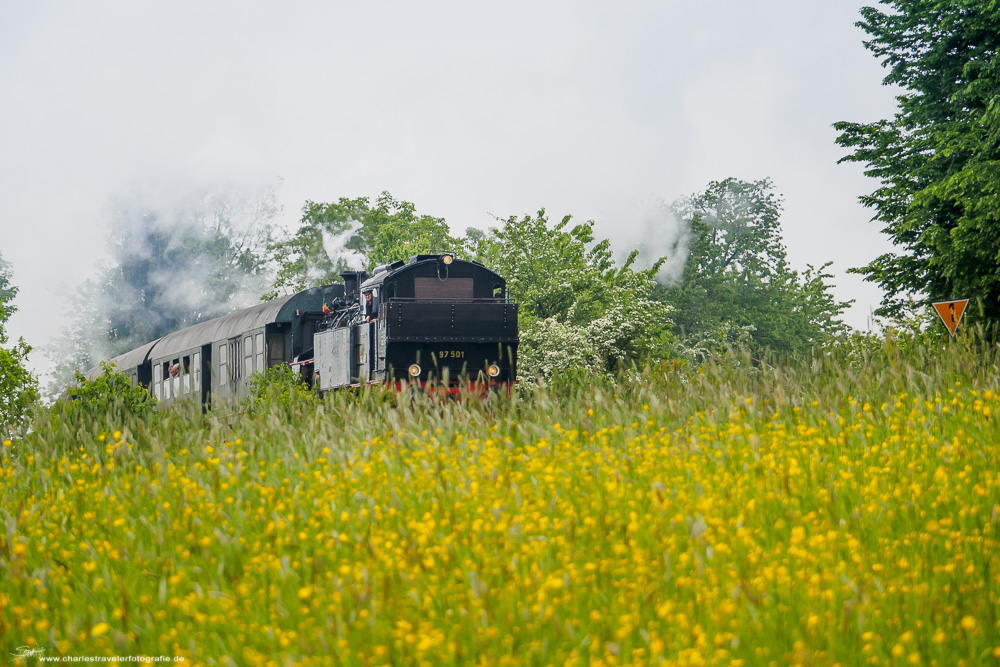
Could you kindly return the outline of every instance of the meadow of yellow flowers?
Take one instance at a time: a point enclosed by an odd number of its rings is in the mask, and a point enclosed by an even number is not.
[[[482,403],[403,401],[396,408],[365,398],[334,396],[317,407],[241,420],[168,413],[152,430],[133,425],[52,426],[5,445],[0,456],[0,656],[36,646],[47,656],[167,655],[185,658],[185,665],[397,664],[920,665],[1000,664],[1000,446],[1000,399],[996,365],[966,351],[949,351],[944,361],[879,357],[854,364],[822,359],[798,368],[647,374],[620,386],[591,386]],[[10,658],[14,664],[35,664],[34,657]]]

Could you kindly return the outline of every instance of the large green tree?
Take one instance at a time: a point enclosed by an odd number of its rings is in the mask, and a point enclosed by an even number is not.
[[[889,71],[883,83],[903,88],[894,117],[871,123],[836,122],[839,144],[854,151],[841,161],[865,163],[867,174],[881,181],[877,191],[861,198],[897,248],[857,270],[888,293],[878,314],[895,315],[903,311],[911,294],[934,300],[963,297],[981,300],[986,318],[1000,319],[1000,4],[992,0],[941,2],[937,0],[882,0],[880,8],[864,7],[859,25],[871,38],[864,43]]]
[[[417,213],[414,204],[394,198],[389,192],[383,192],[373,204],[365,197],[353,199],[341,198],[332,203],[305,202],[299,227],[292,235],[272,245],[273,260],[277,266],[277,275],[270,298],[315,286],[340,282],[340,271],[368,269],[413,255],[435,251],[453,250],[461,246],[461,240],[451,237],[445,219]]]
[[[658,297],[675,308],[673,316],[682,348],[697,356],[704,356],[728,345],[749,345],[757,354],[766,348],[783,353],[795,353],[829,341],[845,332],[847,327],[838,319],[849,303],[837,302],[831,294],[826,265],[800,273],[790,268],[780,229],[781,201],[769,179],[747,181],[731,178],[709,184],[704,192],[684,198],[673,204],[676,215],[687,227],[689,252],[681,279],[677,283],[658,289]]]
[[[533,216],[510,217],[499,227],[487,231],[467,230],[472,255],[506,278],[508,289],[519,304],[520,349],[519,374],[523,380],[550,380],[569,371],[616,372],[625,363],[639,363],[666,356],[670,352],[669,307],[651,298],[662,259],[645,271],[632,268],[638,252],[634,251],[622,265],[616,265],[609,241],[595,239],[592,222],[573,224],[569,215],[553,225],[543,209]]]
[[[26,367],[27,357],[32,348],[21,338],[8,348],[10,342],[5,325],[9,318],[17,309],[12,302],[18,291],[13,282],[13,276],[10,265],[0,255],[0,437],[5,438],[24,424],[38,397],[37,381]]]

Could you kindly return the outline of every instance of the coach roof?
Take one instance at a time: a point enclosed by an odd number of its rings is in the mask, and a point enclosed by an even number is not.
[[[110,365],[114,365],[117,371],[128,371],[137,367],[145,363],[150,349],[161,339],[157,339],[137,348],[129,351],[108,360],[106,363]],[[84,375],[89,379],[94,379],[102,374],[102,369],[100,364],[99,364],[87,371]]]
[[[149,356],[151,360],[170,356],[194,348],[235,337],[275,322],[290,322],[301,313],[312,312],[317,313],[322,312],[322,306],[324,302],[343,295],[343,285],[331,285],[308,289],[293,295],[282,297],[248,308],[185,328],[162,337],[155,345]]]
[[[281,320],[280,316],[282,309],[293,296],[287,296],[193,325],[162,337],[155,345],[150,358],[161,358],[217,341],[227,339]]]

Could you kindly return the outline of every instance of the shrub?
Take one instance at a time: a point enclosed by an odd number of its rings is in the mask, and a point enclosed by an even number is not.
[[[152,415],[157,405],[157,399],[141,386],[134,384],[130,376],[120,371],[112,364],[102,361],[100,374],[93,378],[88,378],[79,372],[75,373],[75,383],[53,406],[52,411],[62,416],[90,416],[104,421],[119,422],[131,417],[146,418]]]
[[[21,338],[9,349],[2,346],[8,342],[8,338],[0,325],[0,433],[9,434],[21,428],[35,405],[38,398],[37,381],[26,367],[26,358],[31,349]]]
[[[316,404],[320,401],[317,387],[304,382],[299,374],[285,363],[266,369],[264,373],[255,374],[251,380],[250,390],[243,404],[243,411],[249,416],[254,416],[276,409],[285,414]]]

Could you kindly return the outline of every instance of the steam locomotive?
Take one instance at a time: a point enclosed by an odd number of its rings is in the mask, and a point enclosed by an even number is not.
[[[287,364],[318,386],[321,392],[372,383],[424,385],[429,383],[454,389],[463,384],[482,388],[509,385],[515,381],[518,339],[518,309],[507,293],[505,279],[478,262],[463,260],[449,253],[419,255],[376,268],[370,275],[364,271],[342,272],[344,284],[316,287],[179,330],[109,360],[115,367],[164,402],[188,396],[205,404],[238,402],[248,395],[252,376],[278,364]],[[92,378],[101,372],[99,366],[86,373]]]

